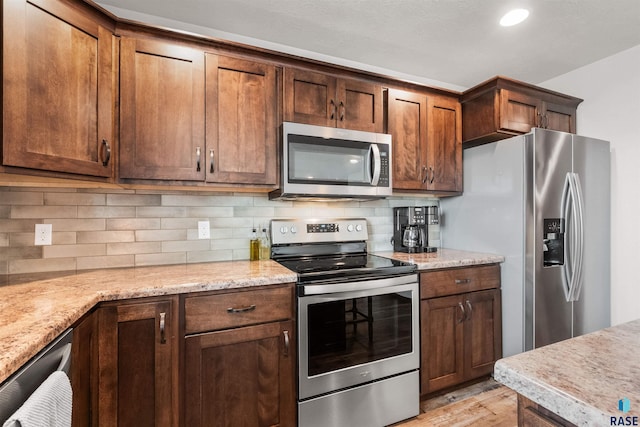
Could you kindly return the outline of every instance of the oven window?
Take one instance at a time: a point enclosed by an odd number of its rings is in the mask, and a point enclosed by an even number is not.
[[[296,183],[315,183],[339,185],[370,185],[370,171],[369,144],[346,141],[336,141],[320,138],[295,135],[290,135],[288,144],[289,182]]]
[[[308,340],[309,346],[308,375],[312,376],[412,352],[412,309],[411,292],[401,292],[313,304],[308,306]]]

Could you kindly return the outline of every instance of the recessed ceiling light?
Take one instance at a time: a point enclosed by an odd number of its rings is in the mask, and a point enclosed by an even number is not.
[[[510,11],[503,16],[500,21],[500,25],[505,26],[512,26],[520,23],[526,19],[529,15],[529,11],[525,9],[515,9]]]

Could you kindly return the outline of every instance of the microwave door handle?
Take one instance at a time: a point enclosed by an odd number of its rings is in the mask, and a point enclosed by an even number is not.
[[[378,145],[374,143],[370,145],[369,150],[369,159],[370,175],[371,179],[370,184],[373,186],[377,186],[379,181],[381,170],[381,160],[380,151]]]

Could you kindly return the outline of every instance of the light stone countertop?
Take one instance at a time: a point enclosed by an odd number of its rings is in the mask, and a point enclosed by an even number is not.
[[[77,272],[27,275],[11,278],[8,285],[0,287],[0,381],[4,380],[60,334],[94,307],[98,302],[124,299],[277,284],[296,282],[297,275],[274,261],[240,261],[100,270]]]
[[[413,263],[417,265],[418,270],[423,270],[447,268],[452,268],[504,262],[505,258],[499,255],[458,250],[443,248],[439,248],[437,252],[431,253],[420,253],[386,252],[374,253],[377,255],[402,261]]]
[[[580,426],[611,426],[611,417],[640,417],[640,319],[637,320],[560,342],[499,360],[495,363],[494,377],[498,381],[570,422]],[[631,410],[625,413],[618,410],[618,401],[624,398],[630,399]]]

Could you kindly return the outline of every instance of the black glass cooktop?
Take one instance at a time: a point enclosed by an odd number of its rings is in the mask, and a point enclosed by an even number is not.
[[[376,278],[382,278],[386,276],[409,274],[416,271],[416,265],[408,263],[365,253],[365,254],[330,255],[315,257],[302,257],[277,261],[282,265],[298,274],[298,283],[302,285],[320,281],[330,283],[345,281]]]

